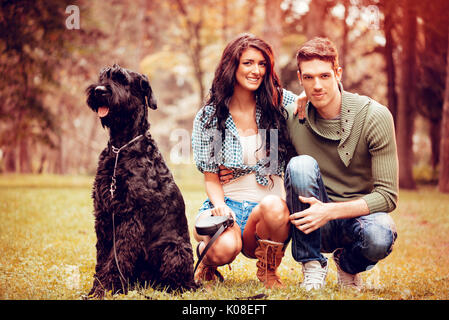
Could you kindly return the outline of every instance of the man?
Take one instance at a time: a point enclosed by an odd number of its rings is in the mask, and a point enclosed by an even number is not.
[[[339,285],[360,290],[361,286],[359,273],[371,269],[377,262],[390,254],[397,235],[394,224],[388,213],[396,208],[398,196],[398,166],[393,119],[388,109],[368,97],[344,91],[341,84],[342,70],[339,66],[337,49],[331,41],[325,38],[314,38],[303,45],[297,52],[298,77],[309,101],[305,111],[305,119],[299,120],[294,114],[296,102],[286,107],[289,113],[288,126],[291,139],[299,156],[292,158],[286,169],[285,176],[286,201],[291,214],[292,234],[292,254],[295,260],[301,263],[304,275],[302,286],[307,290],[318,289],[324,286],[328,268],[327,259],[322,253],[333,253],[333,259],[337,267]]]

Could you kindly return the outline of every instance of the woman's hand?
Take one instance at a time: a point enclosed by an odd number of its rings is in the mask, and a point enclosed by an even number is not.
[[[293,116],[297,115],[300,120],[303,120],[305,117],[306,116],[305,111],[308,100],[306,95],[305,94],[304,90],[298,97],[296,101],[297,103],[296,109],[293,112]]]
[[[205,172],[204,174],[205,180],[206,192],[210,201],[211,201],[214,206],[211,210],[211,214],[215,216],[231,216],[235,219],[235,215],[233,211],[226,205],[225,200],[223,189],[221,182],[217,173]]]
[[[214,207],[211,211],[212,215],[215,216],[231,216],[234,220],[235,222],[236,218],[236,217],[233,211],[225,204]]]

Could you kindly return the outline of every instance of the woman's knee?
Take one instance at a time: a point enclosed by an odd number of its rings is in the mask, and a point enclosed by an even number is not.
[[[208,262],[215,265],[222,265],[227,264],[233,261],[240,252],[242,248],[241,234],[236,235],[236,231],[231,229],[221,235],[209,249],[206,255]]]
[[[289,213],[288,209],[284,200],[278,196],[274,195],[270,195],[263,198],[259,205],[260,214],[262,215],[263,219],[267,224],[272,225],[278,227],[285,224],[289,222]]]

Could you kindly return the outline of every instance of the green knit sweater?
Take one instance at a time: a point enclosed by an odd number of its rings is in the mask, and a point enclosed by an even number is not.
[[[320,118],[314,107],[309,103],[306,108],[306,120],[303,125],[292,114],[297,104],[293,103],[286,107],[289,114],[288,125],[290,136],[298,154],[310,155],[317,160],[328,195],[331,200],[336,202],[352,200],[361,198],[365,200],[371,213],[376,212],[390,212],[396,208],[398,196],[398,164],[393,117],[386,107],[367,97],[343,91],[341,86],[342,94],[341,117],[337,120],[327,120]]]

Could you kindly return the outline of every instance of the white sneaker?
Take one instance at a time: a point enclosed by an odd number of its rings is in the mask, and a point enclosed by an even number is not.
[[[304,279],[302,283],[301,282],[301,287],[308,291],[313,290],[320,289],[324,286],[328,270],[328,263],[323,268],[318,260],[313,260],[302,264]]]
[[[363,285],[360,277],[359,274],[351,274],[344,271],[340,268],[339,263],[339,257],[341,253],[341,250],[337,249],[333,254],[333,259],[335,263],[337,268],[338,284],[341,287],[346,288],[353,289],[357,291],[361,291]]]

